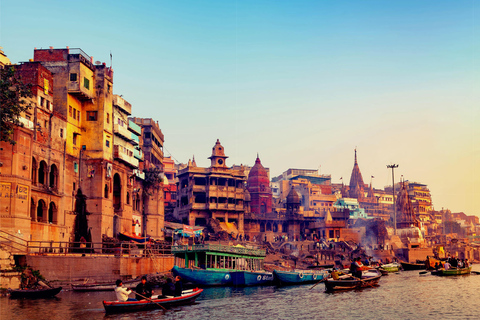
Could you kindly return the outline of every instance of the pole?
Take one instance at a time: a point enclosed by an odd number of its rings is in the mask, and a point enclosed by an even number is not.
[[[393,193],[393,197],[394,215],[394,235],[398,234],[397,233],[397,229],[396,214],[396,208],[395,189],[394,174],[394,170],[396,167],[397,169],[399,165],[393,164],[391,165],[387,165],[387,168],[391,168],[392,170],[392,179]]]

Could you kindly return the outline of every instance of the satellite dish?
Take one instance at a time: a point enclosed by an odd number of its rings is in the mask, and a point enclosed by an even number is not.
[[[100,65],[102,63],[100,61],[96,61],[95,63],[96,65]]]

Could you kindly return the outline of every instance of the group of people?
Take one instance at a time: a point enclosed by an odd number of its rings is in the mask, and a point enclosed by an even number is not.
[[[138,284],[135,289],[135,298],[130,298],[129,295],[134,292],[131,289],[123,287],[123,283],[120,279],[116,281],[116,286],[115,291],[117,300],[122,302],[129,301],[137,301],[141,300],[150,299],[154,293],[152,288],[147,282],[146,276],[141,277],[141,283]],[[162,288],[162,296],[182,296],[183,286],[180,276],[176,276],[174,284],[171,278],[167,278],[167,282],[165,284]]]
[[[445,263],[444,262],[443,268],[446,270],[448,270],[452,268],[457,268],[459,269],[464,268],[468,268],[469,266],[468,258],[463,260],[455,257],[449,257]],[[437,270],[437,266],[435,266],[436,268]],[[438,267],[441,268],[441,266]]]

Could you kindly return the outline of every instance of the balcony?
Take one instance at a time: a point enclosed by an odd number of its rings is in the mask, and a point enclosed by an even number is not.
[[[125,140],[130,142],[131,140],[131,133],[125,125],[123,125],[123,126],[117,123],[114,123],[114,133],[119,136],[123,138]]]
[[[68,92],[70,94],[76,96],[79,100],[83,100],[85,101],[94,99],[94,97],[93,93],[82,85],[81,85],[79,80],[75,81],[70,81],[67,86]]]
[[[117,95],[114,95],[113,98],[113,105],[119,108],[123,111],[129,115],[131,115],[131,112],[132,108],[131,104],[121,97]]]
[[[128,123],[129,130],[134,134],[134,135],[139,136],[142,134],[141,129],[141,127],[131,120],[129,118]]]
[[[139,162],[136,158],[133,157],[133,151],[126,148],[120,145],[114,145],[113,153],[115,159],[120,160],[129,165],[133,167],[138,168]]]
[[[134,148],[134,157],[140,161],[141,161],[145,160],[143,159],[143,155],[142,150],[140,150],[136,148]]]

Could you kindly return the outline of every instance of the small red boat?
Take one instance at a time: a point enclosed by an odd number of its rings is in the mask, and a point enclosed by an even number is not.
[[[195,301],[203,291],[203,289],[195,288],[197,289],[183,291],[181,296],[176,297],[166,296],[158,295],[160,296],[152,296],[151,299],[145,300],[119,302],[121,301],[103,301],[103,303],[106,313],[117,313],[137,311],[148,310],[153,309],[168,308],[173,306],[186,305],[194,303]]]

